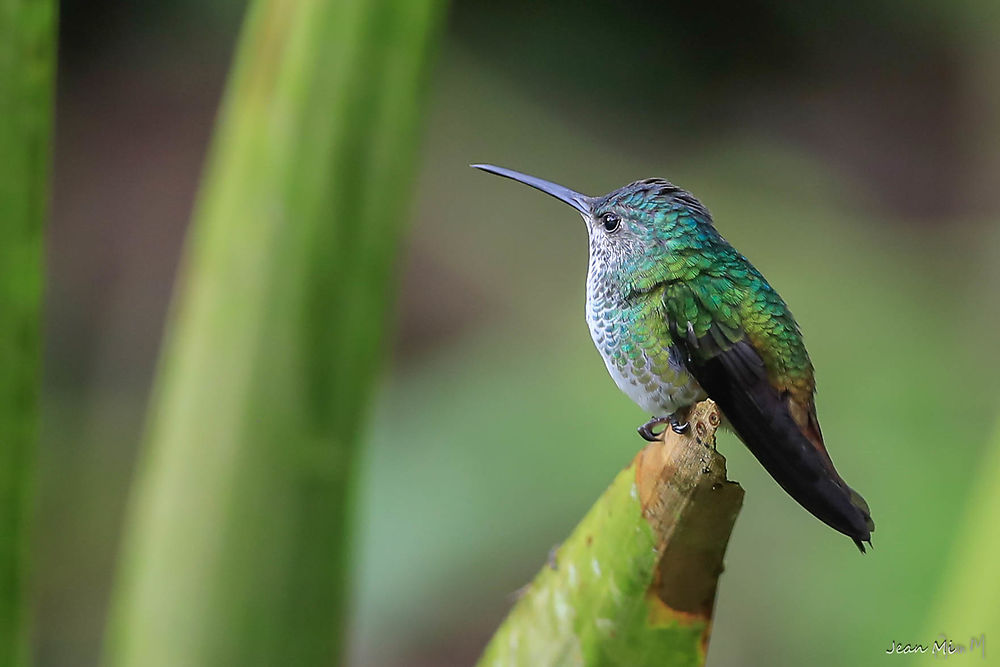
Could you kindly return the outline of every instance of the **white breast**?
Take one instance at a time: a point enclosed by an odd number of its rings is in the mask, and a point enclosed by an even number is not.
[[[629,335],[625,321],[619,309],[611,301],[613,296],[604,292],[588,278],[588,289],[586,317],[592,338],[605,363],[609,373],[619,388],[647,413],[657,416],[671,414],[704,398],[704,393],[700,386],[687,372],[676,352],[672,351],[670,363],[673,378],[666,378],[650,373],[652,364],[644,352],[642,367],[638,368],[628,359],[616,361],[613,352]]]

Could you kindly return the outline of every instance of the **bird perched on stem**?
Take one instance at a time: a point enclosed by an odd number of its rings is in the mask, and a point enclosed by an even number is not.
[[[821,521],[851,538],[863,553],[875,527],[866,501],[839,476],[826,449],[816,413],[814,371],[798,326],[786,304],[759,271],[719,234],[707,209],[690,193],[662,179],[652,178],[634,182],[603,196],[590,197],[543,179],[492,165],[478,164],[473,167],[527,184],[570,205],[581,214],[587,226],[590,250],[586,313],[591,335],[616,385],[654,418],[638,429],[648,441],[657,437],[654,427],[665,424],[681,433],[688,427],[684,419],[688,408],[706,397],[714,400],[740,439],[784,490]]]

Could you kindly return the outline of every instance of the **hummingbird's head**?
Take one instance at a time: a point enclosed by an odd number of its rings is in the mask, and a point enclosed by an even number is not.
[[[637,181],[599,197],[590,197],[560,185],[525,174],[493,165],[478,164],[473,167],[518,181],[542,191],[570,205],[580,213],[586,223],[589,234],[591,261],[612,275],[620,275],[631,283],[643,280],[643,276],[656,272],[663,261],[675,256],[682,246],[698,245],[707,236],[717,237],[708,211],[693,195],[663,179],[653,178]]]

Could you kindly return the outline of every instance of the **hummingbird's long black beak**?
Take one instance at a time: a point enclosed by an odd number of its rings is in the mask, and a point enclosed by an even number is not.
[[[511,179],[530,186],[554,197],[572,206],[584,215],[590,215],[592,198],[565,187],[536,177],[512,170],[488,164],[472,164],[471,167]]]

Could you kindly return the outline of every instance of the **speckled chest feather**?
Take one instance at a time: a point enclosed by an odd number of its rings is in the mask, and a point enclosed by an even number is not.
[[[704,398],[706,394],[685,368],[679,350],[671,344],[662,305],[662,292],[659,290],[641,295],[632,302],[626,301],[609,282],[601,279],[604,274],[599,259],[592,258],[588,273],[586,315],[592,338],[617,386],[647,413],[659,416],[671,414]]]

